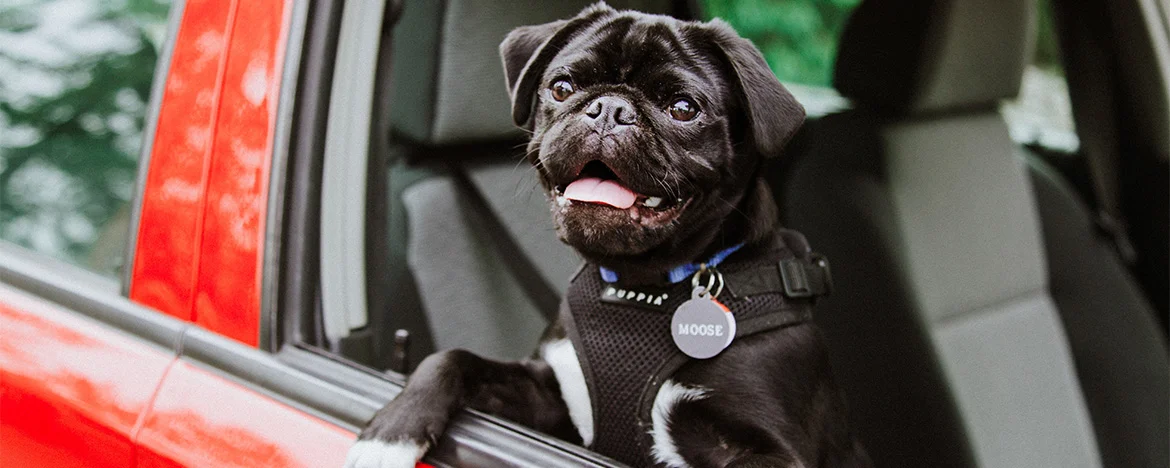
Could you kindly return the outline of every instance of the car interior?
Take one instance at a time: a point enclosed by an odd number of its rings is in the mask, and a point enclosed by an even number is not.
[[[849,103],[846,109],[810,117],[782,159],[765,167],[786,227],[800,231],[832,262],[834,294],[818,303],[815,319],[827,335],[836,377],[843,388],[858,435],[877,466],[1167,466],[1170,462],[1170,365],[1167,348],[1167,158],[1170,154],[1167,94],[1170,72],[1160,66],[1151,34],[1167,35],[1163,24],[1146,23],[1139,12],[1155,2],[1053,0],[1081,151],[1071,155],[1013,141],[999,105],[1017,94],[1034,42],[1037,2],[1025,0],[863,0],[850,16],[839,44],[832,85]],[[405,373],[435,349],[464,348],[501,360],[530,355],[580,259],[555,238],[544,194],[523,155],[524,136],[513,124],[496,47],[511,28],[572,16],[591,1],[408,1],[387,10],[375,84],[365,226],[367,315],[349,321],[344,333],[317,336],[323,346],[374,369]],[[700,5],[688,1],[613,0],[610,6],[703,19]],[[1128,231],[1103,222],[1101,212],[1125,217]]]

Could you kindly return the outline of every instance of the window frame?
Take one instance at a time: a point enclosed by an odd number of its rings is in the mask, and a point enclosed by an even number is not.
[[[321,205],[331,208],[320,212],[320,252],[322,273],[319,278],[321,310],[321,331],[329,345],[349,335],[352,330],[365,327],[370,323],[366,283],[367,274],[366,247],[369,230],[366,222],[367,212],[375,209],[367,187],[376,174],[371,165],[371,135],[375,134],[373,127],[374,97],[381,32],[387,5],[385,0],[363,2],[361,10],[342,8],[327,114],[329,118],[325,125],[321,187]]]

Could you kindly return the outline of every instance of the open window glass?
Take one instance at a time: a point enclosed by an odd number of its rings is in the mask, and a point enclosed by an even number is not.
[[[0,201],[0,239],[113,278],[122,277],[130,233],[131,205],[144,147],[149,152],[152,122],[147,122],[153,83],[157,83],[156,66],[165,72],[168,65],[161,60],[168,29],[169,1],[132,2],[68,1],[41,1],[9,2],[0,7],[0,67],[5,77],[0,89]]]

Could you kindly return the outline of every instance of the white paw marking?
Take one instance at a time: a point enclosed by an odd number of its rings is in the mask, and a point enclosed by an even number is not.
[[[345,468],[414,468],[417,461],[421,459],[427,449],[426,444],[420,444],[410,441],[385,442],[377,440],[362,440],[357,442],[350,448],[345,463]]]
[[[568,409],[570,418],[577,429],[585,446],[591,445],[594,435],[593,416],[590,398],[581,366],[572,343],[567,338],[540,345],[540,355],[549,365],[552,369],[560,386],[562,396]]]
[[[653,440],[652,455],[659,463],[672,468],[683,468],[688,466],[679,453],[677,447],[669,435],[670,414],[674,407],[683,402],[697,400],[705,397],[708,390],[701,387],[689,387],[667,380],[660,388],[654,400],[652,411],[652,426],[651,433]]]

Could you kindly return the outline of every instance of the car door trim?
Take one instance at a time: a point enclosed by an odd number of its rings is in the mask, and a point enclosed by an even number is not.
[[[324,143],[324,156],[320,204],[331,208],[320,212],[320,264],[323,271],[319,278],[323,330],[329,342],[336,342],[349,335],[351,330],[364,327],[368,324],[366,288],[367,272],[365,242],[367,207],[367,180],[370,166],[368,160],[374,90],[383,20],[386,6],[385,1],[364,2],[361,8],[343,8],[336,53]]]
[[[183,331],[187,323],[139,305],[120,295],[115,281],[81,268],[9,243],[0,242],[0,281],[131,334],[171,350],[178,350]]]
[[[521,425],[473,410],[463,410],[453,418],[451,425],[435,448],[426,456],[426,461],[441,466],[498,466],[583,467],[616,466],[616,462],[581,447],[543,434]],[[401,391],[404,379],[397,373],[381,373],[338,358],[320,350],[290,345],[281,350],[279,357],[290,366],[343,390],[330,396],[326,403],[334,409],[333,415],[341,419],[351,427],[360,428],[382,407]]]
[[[258,338],[258,348],[267,351],[275,351],[279,343],[278,316],[280,297],[280,283],[283,272],[281,265],[287,191],[290,186],[288,182],[294,145],[292,139],[300,80],[310,6],[308,1],[294,1],[291,6],[291,13],[285,47],[285,64],[282,71],[281,85],[274,128],[268,192],[261,281]]]

